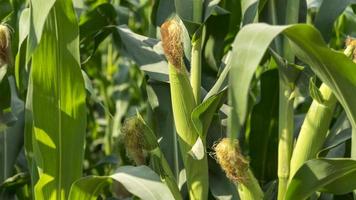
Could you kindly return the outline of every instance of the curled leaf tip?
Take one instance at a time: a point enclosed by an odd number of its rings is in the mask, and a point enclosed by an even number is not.
[[[162,24],[161,29],[161,36],[163,48],[165,55],[167,59],[171,64],[177,68],[181,68],[181,67],[183,63],[183,54],[182,35],[182,31],[181,26],[177,20],[175,19],[171,19]]]
[[[8,26],[3,24],[0,24],[0,66],[6,64],[8,64],[10,59],[10,40],[11,42],[10,30]]]
[[[232,181],[235,183],[242,183],[246,181],[247,179],[247,174],[249,166],[249,161],[245,158],[241,152],[241,151],[238,140],[234,139],[235,140],[228,138],[223,138],[223,139],[213,146],[213,148],[215,151],[215,158],[221,167],[225,172],[227,177]]]

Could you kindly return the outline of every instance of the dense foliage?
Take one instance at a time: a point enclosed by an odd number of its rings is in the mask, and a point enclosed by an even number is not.
[[[300,200],[304,199],[337,200],[356,199],[356,63],[356,1],[352,0],[0,0],[0,199],[59,199],[135,199],[154,200],[185,199]]]

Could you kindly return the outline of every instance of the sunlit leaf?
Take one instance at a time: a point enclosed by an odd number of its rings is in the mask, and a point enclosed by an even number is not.
[[[39,175],[39,180],[35,183],[35,198],[42,199],[66,199],[68,195],[72,183],[82,175],[82,162],[84,150],[84,143],[86,123],[85,92],[84,83],[79,65],[79,43],[78,26],[71,1],[65,0],[52,2],[37,0],[32,2],[31,19],[29,38],[30,48],[34,48],[33,50],[29,90],[29,102],[28,111],[31,116],[26,118],[28,124],[33,124],[32,132],[26,132],[31,135],[27,138],[32,138],[32,144],[26,143],[29,152],[33,151],[35,163],[37,167]],[[46,10],[50,10],[48,15],[46,15]]]
[[[288,187],[286,195],[286,200],[299,199],[307,199],[313,192],[322,190],[336,194],[344,194],[353,190],[356,189],[356,185],[355,181],[356,175],[356,161],[354,160],[348,159],[316,159],[308,161],[300,168],[292,179]]]
[[[355,105],[356,93],[349,91],[354,91],[356,87],[356,65],[344,55],[342,53],[329,49],[321,37],[320,33],[312,27],[308,25],[272,26],[264,24],[253,24],[244,27],[237,36],[233,45],[233,50],[230,77],[230,90],[231,104],[234,108],[231,114],[232,118],[231,125],[234,134],[239,131],[245,120],[247,109],[247,98],[250,83],[257,67],[269,45],[276,36],[282,33],[288,37],[293,43],[293,48],[296,54],[299,58],[310,66],[313,71],[317,74],[319,78],[331,88],[345,109],[352,124],[356,127],[356,107]]]
[[[108,186],[114,181],[121,183],[129,192],[138,197],[144,200],[167,200],[174,199],[172,195],[167,186],[160,181],[159,176],[146,166],[132,167],[134,166],[125,166],[118,168],[114,174],[110,176],[91,176],[82,178],[76,181],[72,186],[69,198],[71,200],[81,199],[86,200],[96,200],[98,196],[104,188]]]

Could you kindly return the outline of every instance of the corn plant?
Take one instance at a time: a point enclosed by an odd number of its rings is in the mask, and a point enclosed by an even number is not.
[[[356,199],[356,22],[356,2],[352,0],[333,1],[327,0],[144,0],[1,0],[0,8],[0,199],[48,200],[104,199],[183,200],[237,199],[246,200],[293,200],[316,199],[323,200]]]

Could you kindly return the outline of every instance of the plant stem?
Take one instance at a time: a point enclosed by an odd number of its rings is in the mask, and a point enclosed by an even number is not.
[[[354,43],[355,41],[355,39],[351,39],[349,42],[347,39],[346,43],[346,47],[344,51],[344,54],[348,57],[353,60],[354,63],[356,63],[356,55],[355,51],[356,47]],[[356,126],[355,119],[351,120],[350,120],[352,128],[351,147],[351,158],[356,158]],[[354,197],[356,197],[356,191],[354,191]]]
[[[294,119],[294,109],[293,107],[294,99],[292,96],[294,80],[296,79],[284,78],[289,77],[295,77],[296,72],[290,69],[285,72],[280,71],[280,84],[279,107],[279,136],[278,159],[278,175],[279,179],[278,194],[278,200],[284,200],[285,194],[287,189],[288,181],[290,174],[290,164],[293,147]],[[299,13],[299,0],[286,0],[286,9],[285,24],[289,24],[298,23]],[[290,45],[287,38],[284,38],[283,43],[283,57],[290,63],[294,63],[295,55],[291,50]]]
[[[199,23],[202,21],[203,7],[203,0],[194,0],[193,3],[193,21]]]
[[[277,13],[276,8],[276,0],[271,0],[267,2],[268,4],[268,10],[270,14],[269,15],[269,23],[273,24],[274,25],[278,25]],[[274,41],[275,48],[277,53],[281,54],[282,52],[282,44],[281,37],[277,37]]]
[[[199,104],[201,101],[201,62],[202,40],[202,35],[203,31],[198,30],[194,35],[192,40],[191,61],[191,82],[194,98],[196,103]],[[201,23],[202,19],[203,11],[203,1],[201,0],[194,0],[193,3],[193,21],[197,23]]]
[[[247,175],[246,180],[242,183],[235,184],[238,186],[238,190],[240,198],[240,199],[245,200],[262,200],[264,196],[264,194],[258,182],[253,174],[249,168],[246,174]]]
[[[182,157],[186,172],[187,182],[189,194],[191,200],[206,200],[208,197],[208,166],[206,153],[201,160],[196,160],[188,153],[199,137],[190,118],[191,113],[196,106],[192,90],[187,73],[184,67],[186,66],[177,67],[169,63],[169,76],[171,92],[172,105],[174,120],[176,127]],[[203,137],[202,139],[205,145],[204,139]]]
[[[181,195],[180,191],[178,187],[178,184],[175,178],[174,179],[174,175],[170,168],[170,167],[166,159],[162,157],[162,159],[161,157],[162,163],[163,171],[167,174],[164,181],[170,189],[173,195],[176,200],[183,200],[182,196]],[[162,154],[163,156],[163,153]]]
[[[322,96],[324,102],[319,102],[316,100],[313,101],[309,109],[304,121],[292,156],[290,174],[290,180],[298,169],[302,166],[304,162],[312,158],[315,158],[318,151],[322,146],[326,138],[327,133],[333,114],[333,113],[337,100],[331,89],[326,85],[322,84],[320,88],[320,92]]]
[[[197,40],[192,42],[191,62],[191,82],[194,98],[196,103],[199,104],[201,101],[201,53],[202,49],[201,40],[202,40],[200,36]]]
[[[175,127],[174,128],[173,142],[174,158],[174,171],[175,179],[178,180],[179,178],[179,160],[178,143],[178,137]]]
[[[290,161],[292,149],[292,144],[294,124],[294,110],[293,108],[294,98],[291,98],[292,90],[290,86],[282,80],[280,82],[279,107],[279,133],[278,156],[278,176],[279,180],[278,189],[278,200],[283,200],[284,198],[287,187],[289,177]]]

